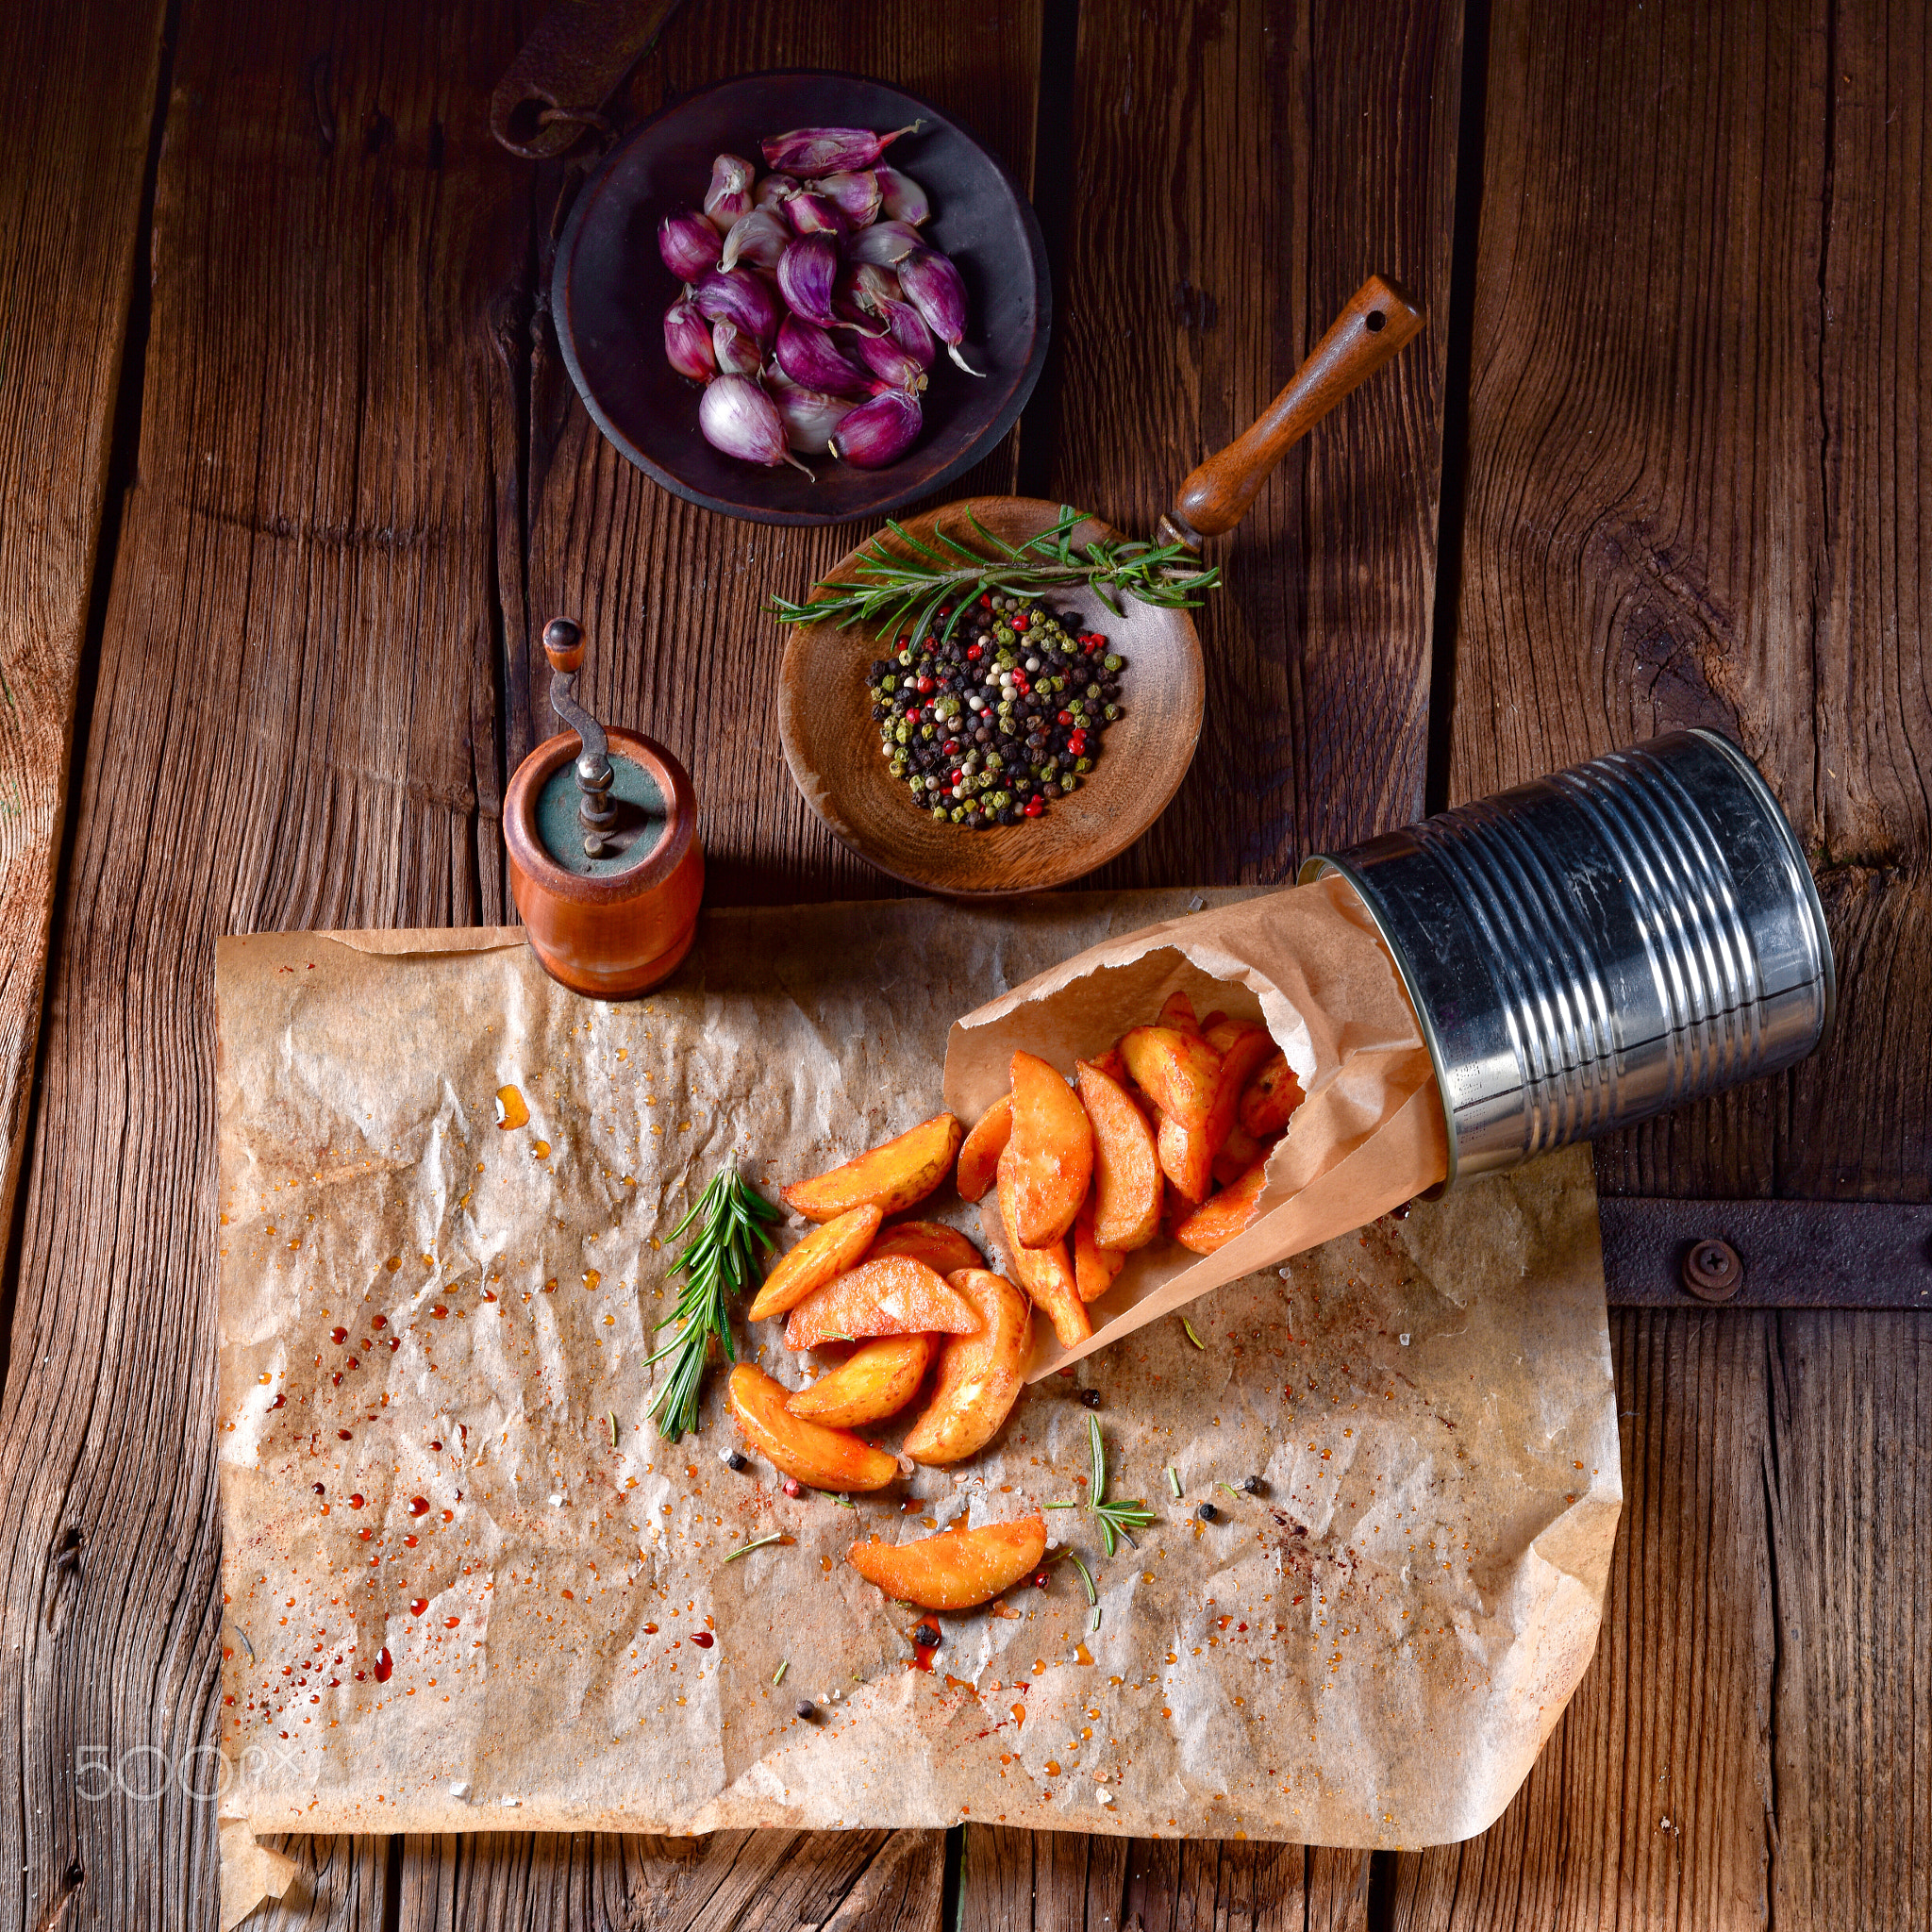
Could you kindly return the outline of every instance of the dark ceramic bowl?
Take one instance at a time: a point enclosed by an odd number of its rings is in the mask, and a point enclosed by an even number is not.
[[[1050,291],[1041,236],[1034,211],[1004,167],[954,122],[917,97],[874,80],[828,72],[775,71],[733,79],[679,101],[632,131],[608,156],[580,192],[558,249],[553,279],[553,311],[565,361],[593,420],[623,454],[667,489],[696,504],[750,521],[791,525],[833,524],[887,513],[951,482],[989,451],[1017,420],[1044,363],[1050,321]],[[934,210],[923,232],[959,267],[969,295],[964,356],[985,377],[963,374],[941,353],[923,398],[924,431],[912,449],[891,468],[864,472],[826,456],[805,458],[817,482],[788,466],[770,471],[714,451],[697,428],[698,387],[674,373],[663,357],[662,316],[681,288],[658,257],[658,225],[665,214],[700,206],[717,153],[738,153],[762,167],[758,139],[803,126],[850,125],[887,131],[918,121],[922,127],[893,143],[886,158],[925,188]]]

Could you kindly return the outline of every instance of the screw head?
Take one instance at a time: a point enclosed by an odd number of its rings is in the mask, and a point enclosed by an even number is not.
[[[1685,1255],[1681,1267],[1682,1284],[1689,1292],[1702,1300],[1712,1304],[1732,1301],[1743,1286],[1744,1267],[1739,1253],[1727,1242],[1712,1236],[1693,1242]]]

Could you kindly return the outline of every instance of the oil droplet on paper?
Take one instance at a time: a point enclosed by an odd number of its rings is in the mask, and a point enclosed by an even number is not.
[[[601,1274],[598,1270],[591,1269],[584,1272],[583,1282],[586,1289],[593,1291],[600,1286]]]
[[[393,1665],[391,1654],[386,1646],[379,1650],[375,1664],[375,1674],[378,1682],[388,1682],[391,1675]]]
[[[530,1118],[528,1108],[518,1088],[513,1085],[506,1085],[496,1091],[497,1124],[500,1129],[508,1130],[520,1128],[527,1124]]]

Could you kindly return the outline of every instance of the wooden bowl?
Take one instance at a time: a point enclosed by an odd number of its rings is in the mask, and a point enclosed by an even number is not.
[[[562,355],[589,412],[610,442],[662,486],[691,502],[744,520],[783,525],[822,525],[880,515],[945,486],[989,451],[1015,422],[1043,366],[1051,318],[1043,241],[1032,208],[1002,165],[953,121],[915,96],[877,81],[830,72],[776,71],[733,79],[680,100],[631,132],[600,165],[579,193],[556,257],[552,306]],[[928,190],[934,212],[923,232],[958,264],[968,290],[967,361],[986,375],[977,380],[940,356],[924,396],[922,439],[892,467],[865,472],[828,457],[804,458],[817,482],[788,466],[770,471],[713,450],[697,429],[698,389],[665,362],[661,317],[681,288],[658,257],[658,225],[665,214],[700,206],[717,153],[731,152],[759,163],[758,140],[801,126],[847,125],[887,130],[924,123],[891,147],[888,158]]]
[[[552,977],[583,995],[609,1000],[636,997],[674,974],[693,943],[705,871],[691,788],[681,763],[656,741],[614,725],[607,729],[611,752],[645,767],[667,806],[666,828],[643,862],[606,878],[575,874],[554,860],[538,833],[537,803],[550,776],[579,755],[582,741],[574,733],[559,734],[535,748],[514,773],[505,797],[504,829],[512,894],[538,958]]]
[[[1163,810],[1189,770],[1203,717],[1204,672],[1198,639],[1189,613],[1124,601],[1125,616],[1116,616],[1091,591],[1048,594],[1051,608],[1078,611],[1083,627],[1103,632],[1124,659],[1120,719],[1107,729],[1100,758],[1077,791],[1054,800],[1040,820],[977,831],[934,821],[888,769],[868,691],[870,667],[888,648],[869,626],[801,625],[789,638],[781,666],[778,714],[782,744],[791,773],[804,796],[845,846],[888,874],[928,891],[955,897],[994,897],[1060,888],[1131,846]],[[1059,507],[1032,498],[974,499],[969,508],[989,529],[1009,541],[1053,525]],[[924,541],[938,522],[966,540],[965,505],[955,503],[905,524],[912,537]],[[1080,528],[1076,543],[1117,534],[1091,520]],[[829,575],[845,576],[858,553],[854,551]]]

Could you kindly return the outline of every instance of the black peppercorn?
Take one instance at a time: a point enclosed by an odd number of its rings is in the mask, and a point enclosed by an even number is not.
[[[936,1625],[928,1622],[921,1624],[913,1632],[913,1641],[916,1645],[927,1648],[937,1648],[941,1641],[941,1633]]]
[[[741,1453],[734,1449],[724,1452],[722,1458],[733,1473],[742,1473],[749,1465],[747,1459]]]
[[[1098,1409],[1102,1405],[1102,1397],[1096,1389],[1087,1388],[1079,1391],[1079,1399],[1089,1409]]]
[[[1261,1493],[1264,1486],[1260,1478],[1251,1474],[1244,1478],[1240,1486],[1245,1494],[1256,1495]]]
[[[800,1698],[795,1705],[795,1714],[801,1720],[809,1722],[816,1714],[816,1707],[811,1700]]]
[[[1202,1522],[1212,1523],[1218,1520],[1218,1512],[1212,1502],[1203,1502],[1198,1507],[1196,1514]]]

